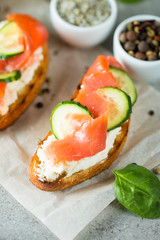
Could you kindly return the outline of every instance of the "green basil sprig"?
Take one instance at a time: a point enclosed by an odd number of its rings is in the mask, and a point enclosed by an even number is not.
[[[131,164],[120,170],[114,170],[113,173],[115,174],[116,178],[114,188],[114,193],[118,201],[126,208],[130,211],[142,217],[146,218],[150,218],[152,219],[160,217],[160,182],[159,180],[152,172],[145,168],[141,166],[133,164]]]

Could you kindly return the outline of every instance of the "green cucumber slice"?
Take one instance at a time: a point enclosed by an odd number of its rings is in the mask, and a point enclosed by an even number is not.
[[[20,54],[24,52],[23,35],[23,33],[16,23],[12,21],[8,21],[0,30],[0,59],[3,60],[7,59]]]
[[[72,126],[68,123],[65,121],[65,117],[70,113],[86,114],[91,115],[87,107],[84,106],[77,102],[71,101],[66,101],[59,103],[54,109],[51,115],[50,121],[51,125],[51,130],[54,135],[57,139],[62,139],[72,130]]]
[[[133,106],[137,99],[137,92],[135,87],[131,79],[127,73],[123,70],[117,68],[111,67],[109,67],[110,71],[116,79],[119,87],[131,97],[132,106]]]
[[[110,104],[108,116],[108,122],[107,131],[113,130],[114,129],[120,126],[126,121],[127,121],[132,111],[132,105],[130,97],[123,91],[117,88],[109,87],[103,87],[105,88],[100,88],[97,90],[100,95],[105,99],[110,102]]]
[[[10,73],[0,74],[0,82],[8,83],[11,82],[16,81],[21,78],[21,72],[18,70]]]

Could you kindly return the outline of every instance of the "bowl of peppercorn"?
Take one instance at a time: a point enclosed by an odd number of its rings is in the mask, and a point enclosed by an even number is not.
[[[133,79],[133,80],[138,81],[149,83],[160,81],[160,76],[159,72],[160,66],[160,17],[152,15],[138,15],[129,18],[120,23],[116,29],[114,34],[113,43],[113,49],[114,55],[118,61],[122,64],[124,68]]]
[[[64,41],[73,46],[83,48],[92,47],[100,43],[106,39],[109,35],[113,29],[117,16],[117,6],[115,0],[98,0],[100,1],[94,0],[51,0],[50,7],[50,12],[51,22],[55,31]]]

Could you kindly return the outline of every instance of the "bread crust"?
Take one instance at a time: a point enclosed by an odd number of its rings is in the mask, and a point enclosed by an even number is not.
[[[18,98],[10,107],[8,112],[4,115],[0,115],[0,131],[5,129],[9,126],[13,124],[24,112],[30,105],[33,101],[39,92],[43,83],[45,79],[48,66],[48,46],[46,42],[43,46],[43,59],[41,62],[41,63],[35,72],[34,76],[32,80],[29,84],[27,84],[23,91],[19,94]]]
[[[121,128],[120,134],[117,135],[112,148],[110,150],[107,157],[103,159],[98,163],[93,166],[81,171],[75,173],[68,177],[65,177],[65,173],[60,176],[56,181],[50,182],[44,181],[43,183],[42,181],[38,179],[38,175],[36,171],[37,168],[40,163],[39,157],[37,155],[37,150],[36,152],[32,159],[30,163],[29,170],[29,177],[32,183],[38,188],[45,191],[53,191],[62,190],[68,188],[69,188],[95,176],[109,167],[117,157],[122,149],[126,141],[128,133],[130,121],[130,119],[122,125]],[[81,81],[74,93],[72,99],[75,99],[78,94],[80,87]],[[53,133],[49,132],[48,134],[39,146],[43,144],[43,142]]]

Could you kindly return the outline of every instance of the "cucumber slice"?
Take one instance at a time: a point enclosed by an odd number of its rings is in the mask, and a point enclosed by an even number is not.
[[[129,117],[132,111],[132,105],[130,97],[123,91],[117,88],[109,87],[103,87],[105,88],[100,88],[97,90],[100,95],[105,99],[110,102],[109,109],[108,118],[108,122],[107,131],[109,131],[118,127],[122,125]]]
[[[8,21],[0,30],[0,59],[3,60],[7,59],[20,54],[24,52],[23,35],[23,33],[16,23],[12,21]]]
[[[0,82],[8,83],[11,82],[16,81],[21,78],[21,72],[18,70],[10,73],[0,74]]]
[[[137,92],[135,87],[131,79],[127,73],[123,70],[117,68],[111,67],[109,68],[111,72],[116,79],[119,87],[131,97],[132,106],[133,106],[137,99]]]
[[[54,135],[57,139],[62,139],[72,130],[72,126],[67,122],[65,121],[65,117],[70,113],[86,114],[91,115],[87,107],[81,105],[80,103],[72,101],[65,101],[58,104],[53,111],[51,115],[50,121],[51,125],[51,130]]]

